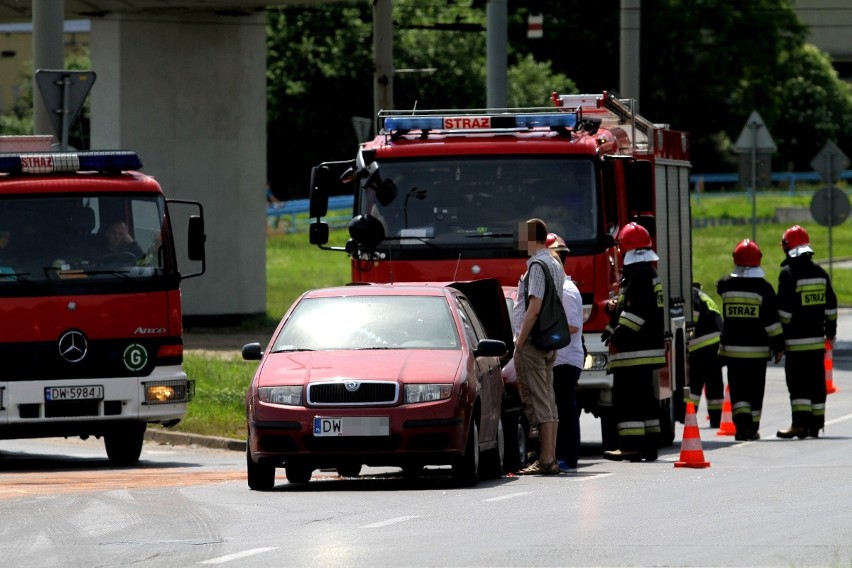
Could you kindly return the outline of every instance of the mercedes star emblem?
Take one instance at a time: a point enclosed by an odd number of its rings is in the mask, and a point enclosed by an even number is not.
[[[88,347],[86,337],[80,331],[68,331],[60,337],[58,345],[60,356],[67,361],[73,363],[79,362],[86,356]]]

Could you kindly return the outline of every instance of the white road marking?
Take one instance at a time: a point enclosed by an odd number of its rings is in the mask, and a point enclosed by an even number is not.
[[[200,564],[221,564],[270,551],[279,548],[277,547],[265,547],[261,548],[257,548],[244,551],[210,559],[200,562]]]
[[[522,492],[518,493],[507,494],[502,496],[485,499],[484,502],[494,502],[523,496],[529,494],[529,492]]]
[[[379,528],[402,522],[408,521],[414,519],[419,518],[419,516],[404,516],[390,519],[362,526],[359,528]]]

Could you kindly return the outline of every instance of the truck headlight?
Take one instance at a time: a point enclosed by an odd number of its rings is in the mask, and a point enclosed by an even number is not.
[[[258,388],[258,397],[261,402],[268,403],[298,406],[302,405],[302,386],[278,386],[276,387],[262,387]]]
[[[404,387],[405,403],[411,403],[426,402],[449,399],[452,393],[453,384],[406,384]]]
[[[608,363],[608,354],[604,353],[587,353],[584,363],[584,370],[589,371],[605,371]]]
[[[144,383],[145,404],[169,404],[190,402],[194,393],[194,381],[164,381],[148,382]]]

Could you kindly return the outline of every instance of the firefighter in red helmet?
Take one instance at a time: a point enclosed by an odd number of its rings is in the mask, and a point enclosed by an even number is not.
[[[660,259],[653,250],[651,238],[647,230],[637,223],[628,223],[618,233],[619,260],[622,270],[618,298],[607,306],[612,318],[601,339],[610,347],[609,371],[613,373],[613,393],[612,402],[618,433],[618,448],[605,451],[604,457],[611,460],[656,461],[660,439],[660,418],[652,371],[665,365],[663,296],[662,287],[653,262]]]
[[[773,357],[777,364],[783,355],[784,343],[783,332],[778,313],[776,295],[771,285],[764,277],[764,273],[760,266],[762,254],[757,243],[746,238],[738,244],[733,251],[734,271],[717,282],[717,292],[722,299],[724,320],[719,352],[722,363],[726,365],[736,440],[755,440],[760,438],[759,429],[765,390],[767,361]]]
[[[824,359],[825,339],[833,340],[836,334],[837,320],[837,300],[827,272],[812,261],[813,252],[807,231],[798,224],[786,230],[782,237],[781,244],[786,256],[779,275],[778,290],[779,315],[783,326],[786,343],[785,374],[792,408],[792,426],[776,433],[779,438],[808,437],[817,437],[824,426],[825,414],[826,389]]]

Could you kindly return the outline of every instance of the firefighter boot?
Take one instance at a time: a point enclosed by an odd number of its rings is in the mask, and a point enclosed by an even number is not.
[[[708,413],[710,422],[710,427],[716,429],[720,428],[721,420],[721,413],[722,413],[721,409],[708,409]]]
[[[777,437],[784,439],[791,439],[795,437],[802,439],[806,438],[809,433],[809,429],[803,426],[793,424],[787,429],[777,431]]]
[[[808,437],[818,438],[820,434],[820,431],[824,429],[824,415],[816,415],[812,414],[810,420],[808,430]]]
[[[740,441],[746,441],[751,439],[753,424],[752,418],[750,414],[742,413],[738,413],[733,416],[733,421],[736,429],[735,440]]]
[[[642,453],[638,451],[629,451],[618,449],[614,450],[608,450],[603,453],[603,458],[614,461],[626,461],[637,462],[642,460]]]

